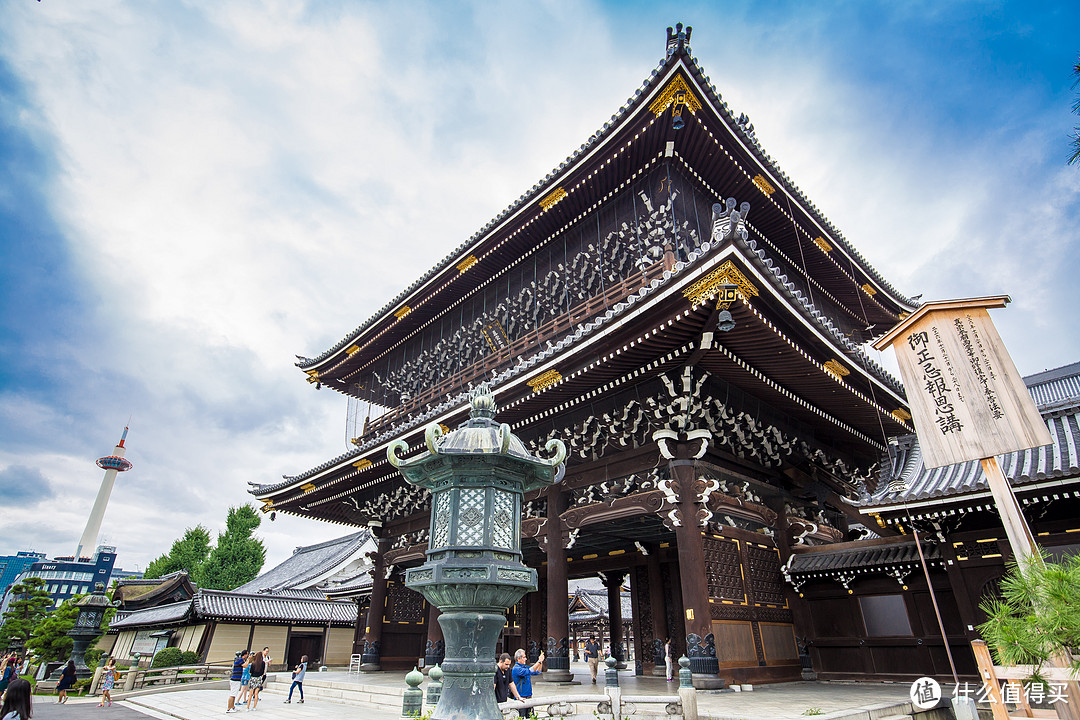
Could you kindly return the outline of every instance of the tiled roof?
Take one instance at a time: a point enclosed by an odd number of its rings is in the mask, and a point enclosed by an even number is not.
[[[579,587],[573,596],[569,597],[569,606],[573,607],[575,599],[579,599],[589,609],[585,611],[578,611],[570,614],[570,620],[589,620],[608,617],[608,601],[607,588],[598,590]],[[624,590],[621,594],[622,618],[624,622],[633,617],[632,610],[631,593]]]
[[[349,561],[370,537],[370,531],[365,529],[355,533],[314,545],[298,547],[288,559],[249,582],[235,589],[234,592],[245,594],[264,593],[279,594],[300,588],[339,566]]]
[[[159,606],[122,614],[118,613],[110,624],[110,629],[129,629],[146,626],[154,626],[175,623],[180,623],[187,619],[192,609],[192,599],[182,602]]]
[[[685,53],[681,51],[665,58],[642,85],[613,116],[568,158],[493,219],[397,296],[334,346],[314,358],[298,357],[297,366],[303,369],[311,368],[355,341],[359,336],[431,279],[457,262],[463,254],[503,221],[532,201],[548,192],[564,171],[619,129],[624,118],[634,113],[671,66],[684,59],[687,70],[701,84],[719,113],[762,163],[779,177],[804,208],[827,229],[831,236],[861,268],[885,290],[900,302],[913,307],[914,302],[897,292],[884,278],[846,239],[778,166],[775,160],[764,151],[755,134],[739,122],[699,64],[696,57],[691,57],[688,45]]]
[[[350,578],[332,583],[324,583],[319,586],[320,591],[329,597],[356,597],[370,594],[373,585],[373,581],[369,569]]]
[[[197,615],[210,619],[280,621],[299,623],[354,625],[357,618],[357,607],[354,603],[270,595],[254,595],[223,591],[201,590],[194,599],[194,605]]]
[[[1040,408],[1056,406],[1060,403],[1076,402],[1080,397],[1080,362],[1065,366],[1026,377],[1024,381],[1036,403]]]
[[[833,571],[872,568],[882,568],[919,563],[918,553],[914,541],[907,541],[878,545],[853,547],[835,550],[800,553],[794,553],[785,569],[787,575],[815,573],[829,573]],[[940,560],[941,554],[938,546],[923,545],[923,553],[927,560]]]
[[[898,395],[903,395],[902,385],[854,343],[823,313],[814,307],[807,295],[797,289],[780,268],[754,240],[744,241],[737,237],[735,241],[750,262],[756,265],[778,293],[792,303],[855,364]],[[576,329],[557,342],[538,349],[531,357],[520,357],[517,364],[505,369],[490,379],[492,385],[497,386],[521,374],[531,372],[533,368],[604,328],[621,316],[632,312],[651,295],[670,284],[679,282],[685,269],[693,268],[710,251],[709,243],[689,253],[686,262],[678,261],[671,271],[667,271],[637,292]],[[282,482],[264,485],[249,482],[252,495],[264,497],[297,483],[317,476],[327,470],[365,454],[372,449],[457,407],[467,407],[470,391],[466,390],[437,404],[432,404],[424,412],[403,420],[401,424],[388,429],[343,454],[295,476],[285,476]]]
[[[1053,441],[1050,445],[1001,455],[998,460],[1004,474],[1014,486],[1020,487],[1051,480],[1080,478],[1080,362],[1024,379],[1046,423]],[[924,466],[921,450],[914,435],[898,439],[892,451],[899,467],[895,469],[887,456],[877,492],[859,503],[864,508],[925,501],[939,498],[989,491],[979,461],[974,461],[930,469]]]

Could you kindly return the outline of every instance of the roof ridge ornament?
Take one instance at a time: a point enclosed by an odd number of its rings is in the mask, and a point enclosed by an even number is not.
[[[677,23],[674,29],[668,26],[667,31],[666,58],[669,58],[674,55],[679,54],[688,54],[692,30],[692,26],[686,26],[684,31],[684,27],[682,23]]]

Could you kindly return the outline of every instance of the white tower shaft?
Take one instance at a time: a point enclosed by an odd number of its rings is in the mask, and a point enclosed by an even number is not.
[[[125,470],[131,466],[126,460],[121,463],[112,463],[118,467],[107,467],[85,528],[78,545],[75,556],[77,562],[79,558],[88,556],[95,550],[103,519],[119,469]],[[122,459],[125,453],[124,443],[127,435],[126,427],[123,436],[120,442],[114,449],[112,457]],[[103,462],[112,458],[102,458],[99,465]]]

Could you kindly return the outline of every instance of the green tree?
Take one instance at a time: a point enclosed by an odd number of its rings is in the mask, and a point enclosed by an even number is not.
[[[44,588],[46,581],[36,577],[31,577],[12,587],[9,608],[3,615],[3,624],[0,628],[0,650],[15,644],[25,645],[40,621],[50,612],[52,600]]]
[[[67,600],[53,612],[40,620],[27,643],[27,647],[35,652],[39,658],[45,661],[66,661],[70,656],[74,639],[65,634],[74,627],[78,614],[78,601],[87,596],[80,594]],[[98,639],[108,631],[110,621],[115,613],[115,608],[107,608],[104,614]],[[91,649],[96,642],[96,638],[88,644]],[[88,650],[87,664],[90,664],[91,655]]]
[[[1011,562],[1008,574],[1002,580],[1000,588],[1002,598],[986,598],[980,606],[989,619],[979,629],[988,646],[996,652],[999,663],[1003,665],[1041,665],[1064,650],[1080,647],[1080,574],[1080,553],[1069,557],[1060,563],[1040,562],[1037,558],[1029,559],[1020,566]],[[1080,670],[1080,659],[1072,661],[1073,670]]]
[[[67,600],[53,612],[41,619],[36,626],[26,644],[27,648],[34,651],[41,660],[48,661],[59,661],[68,659],[73,643],[73,639],[65,634],[74,626],[78,613],[78,608],[74,603],[84,595],[77,595]]]
[[[184,535],[174,542],[169,552],[158,557],[149,564],[144,574],[144,578],[153,579],[181,570],[185,570],[196,585],[200,585],[200,572],[210,553],[210,531],[200,524],[192,528],[187,528]]]
[[[262,541],[252,535],[259,526],[262,520],[252,505],[247,504],[242,506],[229,509],[226,521],[226,529],[224,533],[219,533],[216,544],[202,568],[200,586],[211,589],[231,590],[255,578],[264,564],[266,551]]]
[[[216,546],[210,547],[210,532],[202,525],[186,529],[184,536],[174,542],[169,552],[155,559],[148,565],[144,578],[155,578],[184,569],[195,585],[202,588],[230,590],[255,578],[265,562],[265,548],[261,540],[252,535],[262,522],[259,514],[251,504],[241,506],[228,508],[225,531],[218,534]]]
[[[1072,164],[1080,159],[1080,124],[1074,128],[1071,138],[1071,144],[1073,151],[1067,163]],[[1074,89],[1080,86],[1080,60],[1078,60],[1073,69],[1075,80],[1073,85]],[[1080,115],[1080,93],[1074,102],[1072,110],[1074,114]]]

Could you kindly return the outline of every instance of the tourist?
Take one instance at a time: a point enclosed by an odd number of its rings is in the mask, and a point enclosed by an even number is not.
[[[56,688],[58,695],[57,703],[65,703],[67,699],[67,691],[72,688],[77,679],[75,665],[73,660],[69,660],[63,671],[59,682]]]
[[[245,649],[243,653],[245,660],[242,666],[242,674],[240,684],[241,685],[240,694],[238,698],[237,705],[244,705],[250,698],[250,686],[251,676],[250,667],[252,656],[251,651]]]
[[[519,699],[526,700],[532,697],[531,677],[541,673],[545,655],[542,651],[537,661],[530,666],[527,662],[526,654],[523,649],[518,649],[515,654],[516,662],[512,670],[512,678],[518,692]]]
[[[666,677],[668,682],[673,682],[673,667],[674,667],[670,637],[667,637],[664,646],[664,659],[666,671]]]
[[[0,705],[0,720],[29,720],[32,716],[32,709],[31,686],[27,680],[20,678],[15,678],[10,683],[4,694],[2,705]]]
[[[499,658],[497,663],[494,683],[496,699],[498,703],[507,702],[511,695],[519,701],[523,699],[519,693],[513,679],[511,670],[512,660],[511,656],[507,653],[503,653]]]
[[[11,657],[4,657],[2,661],[0,661],[0,693],[4,692],[8,686],[11,680],[15,678],[15,667]]]
[[[247,650],[243,650],[236,653],[233,663],[230,679],[230,693],[226,713],[236,712],[235,702],[241,688],[241,681],[243,674],[243,667],[246,661],[247,654]]]
[[[594,635],[590,635],[584,647],[584,657],[588,665],[590,671],[593,684],[596,684],[598,671],[599,659],[599,655],[601,648]]]
[[[302,684],[306,673],[308,661],[308,655],[303,655],[299,664],[295,668],[292,673],[292,683],[290,687],[288,698],[283,703],[291,703],[292,694],[294,689],[299,689],[299,704],[304,703],[303,694],[303,688]]]
[[[250,692],[250,700],[247,707],[249,711],[256,709],[260,693],[266,676],[267,666],[263,652],[255,652],[250,665],[250,673],[251,675],[249,684]]]
[[[115,683],[115,674],[116,670],[114,658],[110,657],[105,665],[102,676],[102,684],[101,688],[102,696],[102,700],[97,707],[111,707],[111,691]]]

